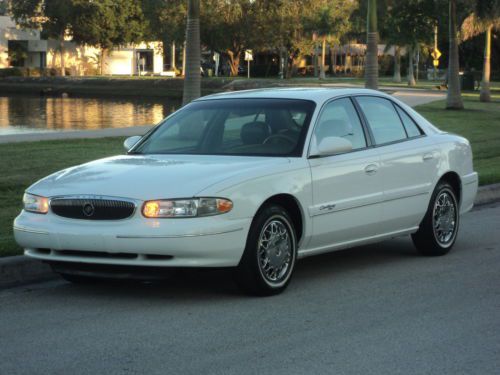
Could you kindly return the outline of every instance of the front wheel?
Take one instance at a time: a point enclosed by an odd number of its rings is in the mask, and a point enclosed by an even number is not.
[[[297,243],[295,231],[290,217],[286,210],[277,205],[269,205],[260,210],[255,217],[250,229],[244,253],[236,271],[236,281],[243,290],[251,294],[264,296],[279,294],[285,289],[290,281],[296,260],[297,252]]]
[[[459,225],[459,208],[456,193],[451,185],[446,182],[440,182],[434,191],[426,214],[422,222],[418,231],[412,235],[412,239],[418,251],[424,255],[437,256],[444,255],[450,251],[455,242],[458,233]]]

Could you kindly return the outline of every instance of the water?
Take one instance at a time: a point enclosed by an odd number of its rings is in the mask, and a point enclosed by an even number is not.
[[[0,135],[40,132],[46,132],[76,130],[92,130],[108,128],[119,128],[142,125],[154,125],[180,106],[180,102],[164,99],[153,98],[149,99],[118,99],[96,98],[50,97],[15,95],[0,96]]]

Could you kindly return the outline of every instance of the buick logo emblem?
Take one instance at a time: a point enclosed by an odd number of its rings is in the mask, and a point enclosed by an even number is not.
[[[83,206],[83,214],[88,217],[91,217],[94,213],[95,212],[95,208],[92,203],[86,202]]]

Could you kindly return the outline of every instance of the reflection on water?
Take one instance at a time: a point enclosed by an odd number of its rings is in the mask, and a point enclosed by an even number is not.
[[[0,96],[0,135],[30,132],[37,132],[63,130],[73,130],[117,128],[141,125],[150,125],[158,122],[180,106],[180,102],[164,99],[117,99],[95,98],[68,98],[13,95],[11,96]]]

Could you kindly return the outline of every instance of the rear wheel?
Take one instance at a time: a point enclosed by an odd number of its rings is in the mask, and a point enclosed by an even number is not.
[[[412,239],[418,251],[423,255],[436,256],[443,255],[449,252],[454,244],[458,233],[459,225],[459,207],[456,193],[450,184],[446,182],[440,182],[434,191],[426,214],[422,222],[418,231],[412,235]]]
[[[296,260],[297,248],[296,234],[290,217],[286,210],[277,205],[269,205],[260,210],[255,217],[250,229],[244,253],[236,272],[236,281],[241,288],[248,293],[263,296],[281,293],[287,286],[290,281]]]

